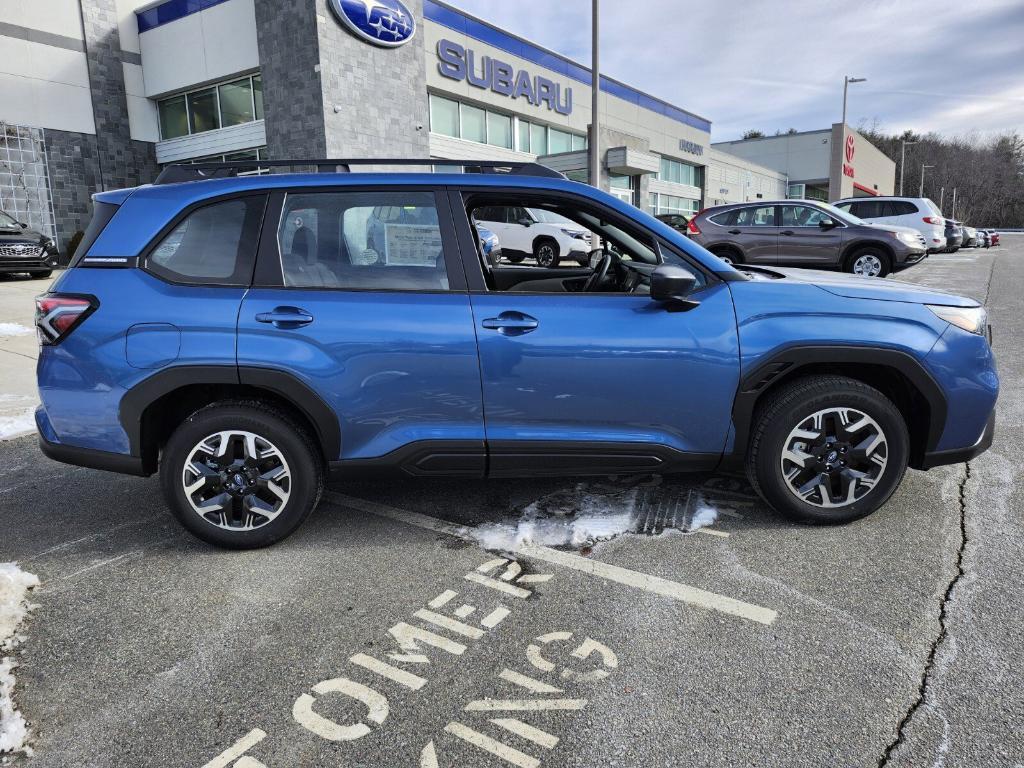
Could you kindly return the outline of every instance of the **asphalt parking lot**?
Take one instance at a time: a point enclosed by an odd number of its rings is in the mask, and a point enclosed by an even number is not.
[[[995,445],[971,464],[910,473],[889,504],[870,518],[839,528],[805,527],[784,521],[762,506],[742,479],[722,476],[483,482],[420,480],[352,483],[335,488],[297,534],[271,549],[247,553],[213,550],[181,530],[163,507],[156,478],[140,479],[59,465],[40,456],[33,436],[0,442],[0,561],[14,560],[43,580],[19,655],[17,703],[32,727],[35,757],[9,757],[15,765],[283,768],[291,766],[1018,766],[1024,763],[1024,610],[1022,606],[1024,475],[1019,445],[1024,428],[1024,236],[1007,236],[1002,247],[933,257],[898,278],[975,296],[989,306],[1002,383]],[[632,531],[594,545],[487,551],[478,542],[499,523],[514,524],[524,513],[559,522],[583,514]],[[695,529],[707,508],[718,512],[713,524]]]

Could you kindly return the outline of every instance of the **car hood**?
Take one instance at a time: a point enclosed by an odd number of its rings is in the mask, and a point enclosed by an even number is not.
[[[789,268],[772,267],[770,271],[781,274],[791,280],[814,285],[830,293],[843,297],[962,307],[971,307],[979,305],[977,301],[943,291],[924,287],[894,279],[875,278],[835,272]]]

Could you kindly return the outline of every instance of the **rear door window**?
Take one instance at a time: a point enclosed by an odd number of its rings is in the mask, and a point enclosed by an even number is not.
[[[739,209],[735,221],[736,226],[760,227],[763,226],[775,226],[775,215],[774,206],[764,206]]]
[[[284,287],[395,291],[410,290],[448,290],[449,284],[434,192],[355,192],[334,192],[292,193],[285,198],[277,238]]]
[[[144,267],[149,271],[172,282],[185,284],[246,286],[250,285],[261,220],[266,201],[265,194],[224,200],[194,209],[160,240],[144,259]]]

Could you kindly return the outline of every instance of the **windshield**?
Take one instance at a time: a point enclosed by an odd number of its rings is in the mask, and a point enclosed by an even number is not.
[[[0,210],[0,228],[9,229],[20,228],[19,222],[8,214]]]
[[[529,210],[536,220],[543,223],[564,226],[569,225],[575,228],[579,228],[579,225],[567,218],[551,211],[540,208],[529,208]]]

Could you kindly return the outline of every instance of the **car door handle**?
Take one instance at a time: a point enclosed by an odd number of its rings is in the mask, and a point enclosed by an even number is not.
[[[736,235],[737,235],[741,234],[741,230],[737,229],[732,229],[728,230],[729,234]]]
[[[497,330],[504,335],[508,336],[521,335],[535,330],[539,325],[539,321],[535,318],[517,311],[507,311],[501,313],[498,317],[485,319],[481,322],[484,329]]]
[[[286,329],[299,327],[313,323],[314,317],[304,309],[291,306],[278,306],[269,312],[259,313],[255,316],[256,322],[272,324],[276,327]]]
[[[780,232],[781,235],[790,236],[794,235],[794,232],[791,230],[784,230]]]

